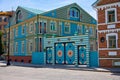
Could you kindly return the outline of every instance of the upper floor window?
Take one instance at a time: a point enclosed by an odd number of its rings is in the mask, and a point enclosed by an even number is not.
[[[70,23],[67,23],[66,21],[64,29],[65,33],[70,33]]]
[[[61,36],[62,30],[62,22],[59,22],[59,33]]]
[[[29,32],[32,32],[33,30],[33,28],[34,24],[32,23],[29,24],[30,28],[29,26]]]
[[[115,11],[113,9],[112,11],[108,11],[108,22],[115,22]]]
[[[42,22],[39,22],[39,30],[38,30],[40,34],[42,31]]]
[[[106,22],[108,23],[112,22],[116,22],[117,18],[116,13],[116,9],[115,8],[111,8],[111,9],[106,10]]]
[[[116,33],[111,33],[106,35],[107,39],[107,47],[110,48],[117,48],[118,42],[118,34]]]
[[[22,48],[21,46],[22,51],[21,49],[22,53],[24,53],[24,47],[25,49],[24,45],[25,47],[24,42],[23,40],[22,43]]]
[[[116,36],[109,36],[108,38],[109,44],[109,48],[116,48]]]
[[[30,46],[29,47],[30,52],[32,52],[33,48],[33,44],[31,40],[29,43]]]
[[[22,14],[20,9],[16,14],[16,23],[18,23],[22,18]]]
[[[70,17],[79,18],[79,10],[76,8],[71,8],[69,11],[69,15]]]
[[[47,25],[45,21],[44,23],[44,33],[46,33],[46,29]]]
[[[77,33],[80,34],[81,34],[81,25],[77,25]]]
[[[84,25],[82,25],[82,32],[80,32],[84,35],[86,32],[86,26]]]
[[[18,52],[18,42],[16,42],[15,45],[15,52]]]
[[[46,33],[47,31],[47,21],[45,20],[39,20],[41,21],[37,24],[39,25],[38,29],[38,33]]]
[[[15,32],[16,36],[18,36],[18,29],[17,27]]]
[[[93,28],[91,26],[89,29],[89,34],[92,35],[93,35]]]
[[[51,21],[50,24],[50,30],[52,31],[56,31],[56,22],[55,21]]]
[[[19,20],[22,19],[22,15],[21,10],[18,14],[18,18]]]
[[[25,26],[23,24],[22,29],[22,34],[26,33],[25,32]]]

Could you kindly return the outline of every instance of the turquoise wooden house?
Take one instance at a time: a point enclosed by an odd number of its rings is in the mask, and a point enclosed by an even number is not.
[[[97,23],[95,19],[91,16],[77,4],[73,3],[74,4],[67,5],[53,10],[47,11],[45,12],[40,10],[24,7],[19,6],[16,11],[13,17],[11,18],[10,23],[10,59],[11,61],[22,62],[27,62],[35,64],[66,64],[77,65],[94,66],[98,66],[97,59],[96,46],[97,48],[96,41],[96,25]],[[8,28],[6,28],[6,29],[8,33]]]

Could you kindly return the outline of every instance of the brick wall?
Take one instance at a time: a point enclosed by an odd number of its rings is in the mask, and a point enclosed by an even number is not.
[[[99,42],[99,48],[107,48],[107,44],[106,35],[105,33],[101,33],[100,35],[99,33],[99,40],[98,38]],[[104,37],[105,39],[106,40],[102,43],[100,40],[101,37]]]
[[[98,9],[98,24],[101,23],[105,23],[105,9],[102,10],[101,8],[99,11]]]
[[[112,60],[100,60],[99,62],[99,66],[102,67],[112,67]]]
[[[115,66],[114,63],[115,62],[120,62],[120,58],[119,60],[110,60],[112,59],[107,60],[103,59],[105,60],[99,60],[99,63],[100,67],[117,67],[119,66]]]
[[[99,57],[102,58],[120,58],[120,50],[99,50]],[[115,52],[113,51],[117,52],[117,55],[115,56],[111,56],[110,57],[109,52],[113,52],[111,51]]]
[[[10,61],[17,62],[22,62],[27,63],[31,63],[31,58],[32,60],[31,56],[10,56]]]

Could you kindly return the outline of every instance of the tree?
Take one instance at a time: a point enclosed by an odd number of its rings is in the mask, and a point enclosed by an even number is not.
[[[0,56],[4,53],[3,50],[2,39],[2,32],[0,32]]]

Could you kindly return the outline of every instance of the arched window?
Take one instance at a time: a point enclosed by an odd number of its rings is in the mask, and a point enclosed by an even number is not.
[[[79,18],[80,12],[77,8],[73,7],[71,8],[70,8],[69,12],[69,16],[75,18]]]
[[[20,9],[16,14],[16,23],[20,22],[22,18],[22,14]]]

